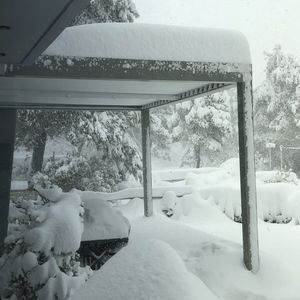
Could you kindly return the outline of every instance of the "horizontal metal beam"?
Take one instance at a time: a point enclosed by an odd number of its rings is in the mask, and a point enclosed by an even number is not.
[[[88,57],[82,57],[40,56],[32,66],[11,65],[6,68],[5,76],[36,77],[57,78],[84,79],[125,79],[130,80],[134,79],[139,80],[166,80],[189,81],[222,82],[243,82],[243,73],[250,69],[248,64],[204,62],[164,61],[125,59],[115,59]]]
[[[149,109],[169,104],[173,104],[189,100],[192,100],[211,93],[218,92],[219,92],[225,89],[235,86],[235,84],[231,83],[211,83],[206,85],[205,85],[198,88],[194,89],[178,94],[176,100],[158,100],[142,106],[142,109]]]
[[[139,111],[143,108],[140,106],[131,106],[109,105],[91,105],[73,104],[67,105],[69,104],[43,104],[37,103],[39,104],[29,103],[1,103],[0,108],[6,108],[27,109],[37,109],[58,110],[82,110],[103,111],[109,110],[120,111]]]

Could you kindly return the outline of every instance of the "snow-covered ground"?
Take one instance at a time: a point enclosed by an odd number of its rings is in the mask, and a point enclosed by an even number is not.
[[[233,221],[233,212],[239,214],[239,196],[237,163],[233,160],[217,169],[206,173],[199,172],[186,174],[186,183],[193,187],[193,194],[178,198],[174,197],[173,202],[164,202],[158,199],[154,203],[154,216],[149,218],[143,217],[143,203],[141,199],[135,198],[119,208],[131,223],[130,244],[107,262],[81,290],[74,294],[71,299],[96,299],[95,294],[103,299],[168,299],[225,299],[232,300],[249,299],[272,300],[290,300],[300,299],[300,295],[298,279],[300,275],[300,228],[297,224],[300,199],[300,188],[294,181],[277,183],[280,177],[276,172],[262,173],[258,174],[259,237],[261,269],[256,275],[247,271],[243,264],[242,249],[242,225]],[[162,211],[166,203],[171,203],[176,213],[170,218],[166,217]],[[274,215],[274,220],[270,216],[269,221],[281,222],[285,216],[292,221],[287,224],[268,223],[263,221],[265,215]]]
[[[155,171],[154,189],[156,197],[154,201],[154,216],[147,218],[143,216],[143,199],[133,197],[141,197],[141,188],[130,188],[113,194],[90,192],[81,192],[77,190],[67,193],[56,190],[46,190],[40,191],[52,204],[48,206],[37,215],[37,224],[24,235],[28,253],[50,252],[60,256],[61,252],[72,253],[78,248],[80,240],[106,238],[127,236],[130,227],[129,244],[114,256],[81,287],[82,283],[89,275],[84,269],[79,277],[74,273],[64,279],[58,278],[56,284],[62,284],[61,295],[72,295],[71,300],[85,299],[90,300],[94,299],[155,300],[194,300],[198,299],[213,300],[219,299],[232,300],[248,299],[271,300],[300,300],[298,279],[300,275],[300,225],[300,186],[296,174],[271,171],[257,172],[257,181],[260,257],[261,267],[257,275],[250,272],[243,266],[242,227],[240,222],[241,214],[239,183],[239,163],[237,159],[230,159],[218,168],[186,169],[164,169]],[[11,220],[21,217],[13,204],[10,211]],[[82,213],[81,200],[85,208],[84,219],[84,228],[82,228]],[[112,206],[108,201],[117,198],[123,198]],[[50,283],[49,290],[54,291],[55,287]],[[4,265],[10,267],[9,262]],[[75,278],[77,283],[73,286]]]

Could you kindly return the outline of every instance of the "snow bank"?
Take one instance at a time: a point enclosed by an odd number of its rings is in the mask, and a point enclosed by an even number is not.
[[[115,208],[113,208],[111,204],[105,201],[94,198],[88,198],[86,197],[84,201],[85,214],[84,215],[84,230],[82,236],[82,241],[95,240],[111,239],[118,238],[123,238],[128,237],[129,233],[130,227],[129,221]]]
[[[217,299],[202,282],[186,270],[186,268],[179,256],[169,245],[161,241],[155,240],[147,240],[131,244],[124,248],[113,257],[98,271],[94,273],[94,275],[70,300],[84,299],[89,300],[99,299],[112,300],[120,299],[127,300],[150,300],[197,300],[201,299],[210,300]]]
[[[130,59],[137,59],[160,60],[183,61],[218,62],[241,63],[251,63],[249,47],[247,40],[242,34],[236,31],[217,29],[209,29],[147,24],[113,23],[106,23],[102,24],[90,24],[70,27],[65,29],[43,54],[50,55],[109,58]]]
[[[223,181],[227,181],[232,179],[232,177],[226,171],[218,169],[219,170],[208,173],[200,174],[191,173],[187,174],[187,175],[185,179],[185,183],[190,186],[199,187],[209,186],[213,185],[218,184]]]
[[[177,169],[161,170],[157,170],[152,172],[154,178],[159,177],[161,181],[162,180],[167,181],[175,181],[184,180],[189,173],[198,174],[207,174],[215,171],[219,169],[217,168],[212,167],[208,167],[206,168],[181,168]]]
[[[261,242],[269,244],[268,251],[260,251],[261,268],[259,272],[255,275],[247,270],[243,264],[242,231],[241,225],[230,220],[219,211],[216,206],[211,206],[208,202],[196,197],[192,208],[193,220],[191,220],[191,215],[177,221],[158,215],[148,218],[141,218],[130,219],[132,225],[131,236],[131,242],[135,243],[147,239],[159,239],[169,244],[180,256],[188,270],[201,279],[210,290],[214,292],[220,299],[229,300],[259,300],[294,300],[299,299],[299,252],[299,245],[297,237],[299,233],[299,227],[264,223],[260,223],[260,231],[263,227],[266,234],[262,235]],[[197,299],[207,299],[200,292]],[[272,255],[277,252],[285,254],[277,257]],[[290,252],[294,247],[294,256],[288,257]],[[268,235],[273,231],[273,239]],[[288,242],[284,245],[281,241]],[[290,270],[292,266],[296,270]],[[196,207],[197,202],[200,206]]]
[[[220,169],[226,172],[234,178],[239,178],[240,170],[239,158],[230,158],[220,165]]]

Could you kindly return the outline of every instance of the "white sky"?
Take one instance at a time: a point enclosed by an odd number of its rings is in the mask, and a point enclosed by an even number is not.
[[[135,22],[146,23],[153,23],[205,27],[236,29],[242,32],[248,39],[250,45],[252,56],[253,66],[254,86],[258,85],[264,78],[264,72],[265,64],[263,52],[272,50],[275,44],[281,44],[284,52],[292,54],[300,59],[300,0],[134,0],[141,17]]]

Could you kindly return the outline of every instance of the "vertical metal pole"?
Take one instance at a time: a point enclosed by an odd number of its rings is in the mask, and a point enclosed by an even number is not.
[[[151,161],[151,149],[150,126],[150,116],[149,109],[143,109],[141,112],[142,137],[142,145],[143,167],[143,177],[144,199],[144,216],[148,217],[153,215],[153,211],[152,188],[152,184]]]
[[[0,207],[0,254],[2,253],[4,245],[4,240],[7,234],[9,208],[10,194],[11,178],[13,158],[14,146],[15,133],[16,115],[16,109],[0,108]]]
[[[283,170],[283,147],[284,146],[280,145],[280,168],[282,172]]]
[[[247,269],[256,272],[259,270],[259,257],[258,234],[257,208],[256,189],[255,167],[254,146],[253,110],[252,87],[251,73],[245,75],[244,82],[237,83],[238,111],[239,141],[240,173],[241,200],[242,214],[243,243],[244,263]]]
[[[272,169],[272,150],[273,149],[269,148],[269,167],[271,171]]]

